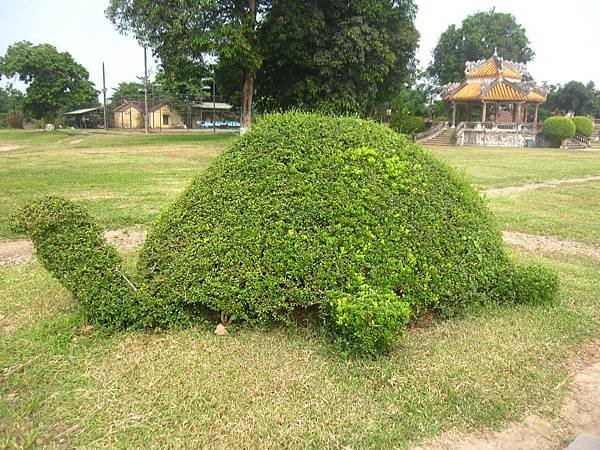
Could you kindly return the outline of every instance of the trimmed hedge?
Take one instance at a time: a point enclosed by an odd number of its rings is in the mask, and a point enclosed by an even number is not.
[[[13,225],[14,231],[27,233],[34,243],[37,257],[47,270],[68,289],[79,303],[85,316],[92,322],[112,328],[124,328],[138,321],[137,298],[136,289],[126,276],[121,259],[116,250],[105,243],[101,230],[83,208],[74,203],[62,198],[50,196],[43,198],[24,208],[15,215]]]
[[[576,132],[588,138],[591,138],[594,129],[594,125],[592,121],[588,117],[582,116],[576,116],[571,119],[575,126]]]
[[[576,131],[575,125],[571,118],[560,116],[552,116],[545,120],[543,126],[543,133],[549,137],[555,147],[559,147],[565,140],[574,136]]]
[[[399,133],[405,134],[411,136],[413,136],[423,131],[427,127],[422,117],[400,114],[402,113],[394,113],[390,120],[390,128]]]
[[[344,349],[374,354],[389,351],[396,339],[402,336],[408,320],[431,309],[447,316],[476,304],[488,302],[544,302],[556,295],[556,276],[542,267],[521,268],[508,259],[498,226],[480,196],[456,172],[404,136],[370,121],[297,113],[267,115],[198,176],[180,197],[160,215],[155,230],[151,230],[140,254],[137,278],[142,284],[137,292],[125,279],[117,253],[103,242],[100,231],[80,208],[67,201],[53,198],[36,203],[21,214],[21,224],[33,237],[42,263],[76,296],[92,320],[115,327],[184,325],[208,318],[259,324],[292,323],[297,312],[318,310],[327,330]]]

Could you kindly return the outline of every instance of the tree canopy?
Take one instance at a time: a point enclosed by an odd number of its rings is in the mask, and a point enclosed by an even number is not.
[[[376,104],[384,99],[389,99],[400,86],[411,78],[415,71],[415,61],[414,57],[419,35],[413,23],[417,9],[412,0],[359,0],[351,2],[336,0],[318,2],[290,0],[281,0],[274,4],[269,16],[259,34],[264,50],[264,61],[258,77],[258,95],[266,109],[297,107],[372,115]]]
[[[372,113],[375,104],[408,79],[414,70],[414,54],[419,36],[413,24],[416,10],[413,0],[360,0],[349,2],[330,0],[319,2],[304,0],[247,0],[227,1],[205,0],[193,3],[170,0],[156,2],[149,0],[111,0],[106,14],[121,32],[132,32],[143,45],[148,45],[159,58],[167,76],[183,80],[193,79],[192,73],[205,73],[208,66],[213,65],[218,83],[229,97],[241,96],[242,107],[242,127],[250,124],[250,113],[256,83],[261,106],[265,109],[296,107],[323,109],[323,105],[337,112]]]
[[[97,104],[98,92],[89,78],[89,73],[82,65],[78,64],[68,52],[60,52],[53,46],[49,44],[34,45],[26,41],[22,41],[9,46],[4,56],[0,58],[0,74],[10,78],[18,76],[19,80],[27,84],[26,95],[24,101],[24,109],[36,118],[54,118],[59,111]]]
[[[433,53],[433,60],[428,69],[431,75],[441,84],[461,81],[464,77],[465,62],[490,58],[496,50],[501,57],[512,61],[525,63],[531,61],[535,55],[532,49],[524,27],[517,23],[516,18],[511,14],[497,12],[493,9],[488,11],[476,13],[467,17],[460,26],[452,25],[441,35]]]
[[[194,2],[186,2],[178,0],[166,0],[159,2],[152,0],[110,0],[106,14],[120,32],[132,32],[142,44],[150,47],[168,71],[172,68],[187,72],[205,70],[206,64],[215,59],[239,68],[240,79],[238,80],[242,89],[242,128],[250,125],[252,98],[254,90],[254,81],[262,60],[257,42],[257,27],[270,5],[270,0],[201,0]]]
[[[553,86],[548,94],[546,103],[543,107],[544,113],[550,114],[552,113],[563,114],[568,112],[572,112],[578,115],[591,115],[596,117],[600,117],[600,91],[597,90],[593,82],[585,84],[578,81],[571,81],[562,86]]]

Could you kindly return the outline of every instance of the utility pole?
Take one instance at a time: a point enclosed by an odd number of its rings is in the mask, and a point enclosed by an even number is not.
[[[104,107],[103,109],[104,115],[103,113],[104,119],[104,130],[106,133],[107,129],[107,106],[106,95],[107,93],[105,75],[105,66],[103,61],[102,65],[103,79],[103,90],[102,88],[103,94],[103,103]]]
[[[148,100],[148,86],[147,63],[147,49],[148,48],[144,47],[144,98],[145,96],[144,103],[144,117],[145,133],[149,133]]]

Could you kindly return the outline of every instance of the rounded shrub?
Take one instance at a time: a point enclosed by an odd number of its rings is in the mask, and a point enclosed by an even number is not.
[[[594,130],[594,125],[592,121],[588,117],[582,116],[576,116],[571,119],[575,125],[576,132],[590,139]]]
[[[367,285],[362,285],[355,294],[336,291],[327,293],[322,305],[322,310],[325,316],[325,324],[331,331],[335,341],[339,343],[343,348],[373,355],[387,352],[391,349],[396,338],[401,335],[410,317],[410,306],[392,291],[380,292]]]
[[[571,118],[560,116],[552,116],[545,120],[543,126],[543,133],[551,139],[553,145],[557,147],[561,145],[563,141],[574,136],[576,131],[575,125]]]
[[[392,337],[400,334],[410,311],[413,316],[433,308],[447,315],[470,304],[501,299],[496,295],[507,282],[505,274],[510,265],[497,224],[478,194],[454,171],[403,136],[374,123],[361,120],[295,113],[266,116],[194,180],[192,184],[159,218],[155,230],[151,231],[140,255],[140,276],[147,281],[147,295],[177,310],[218,313],[231,319],[262,323],[289,322],[296,310],[318,306],[346,343],[350,341],[368,350],[389,348]]]
[[[405,134],[411,136],[413,136],[423,131],[427,127],[422,117],[407,115],[400,113],[394,113],[390,120],[390,128],[399,133]]]

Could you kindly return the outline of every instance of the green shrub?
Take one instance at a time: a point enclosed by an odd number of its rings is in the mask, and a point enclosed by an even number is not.
[[[590,139],[594,130],[594,125],[592,121],[588,117],[582,116],[577,116],[572,118],[573,123],[575,124],[576,132]]]
[[[138,320],[136,316],[136,290],[127,278],[116,250],[105,243],[100,229],[83,208],[67,200],[56,197],[47,197],[35,202],[17,213],[13,222],[15,231],[27,233],[32,239],[36,249],[36,254],[41,263],[72,293],[74,298],[80,305],[84,314],[90,321],[113,328],[123,328]]]
[[[511,274],[507,279],[508,283],[503,298],[508,301],[512,300],[514,303],[525,304],[541,304],[555,299],[558,293],[559,281],[558,276],[556,272],[538,263],[534,263],[529,265],[515,265],[509,269]]]
[[[574,122],[570,118],[561,116],[553,116],[545,120],[543,126],[543,133],[549,137],[555,147],[557,147],[561,145],[563,141],[574,136],[576,130]]]
[[[328,327],[347,349],[373,353],[387,351],[404,330],[407,319],[431,310],[447,315],[482,302],[547,301],[555,284],[535,269],[519,271],[506,254],[498,226],[480,196],[456,172],[404,136],[376,123],[355,119],[296,113],[266,115],[200,174],[179,198],[161,214],[140,252],[137,280],[142,280],[139,292],[128,283],[115,250],[104,244],[100,231],[80,208],[67,201],[53,198],[38,202],[21,213],[20,227],[31,234],[42,263],[74,294],[92,320],[114,327],[183,324],[210,318],[265,324],[276,322],[291,323],[297,311],[320,311]]]
[[[425,129],[426,125],[423,118],[417,116],[405,115],[401,113],[393,113],[390,122],[390,128],[399,133],[405,134],[411,136],[413,136],[421,132]]]
[[[410,305],[391,291],[383,293],[363,284],[356,294],[352,294],[337,292],[327,293],[326,298],[321,308],[325,321],[326,326],[330,328],[336,341],[345,349],[371,355],[390,352],[397,337],[401,335],[410,317]]]

